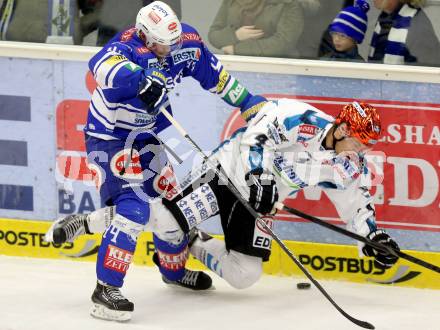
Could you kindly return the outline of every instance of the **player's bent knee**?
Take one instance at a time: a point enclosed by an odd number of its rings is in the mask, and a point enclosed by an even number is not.
[[[146,224],[149,218],[150,213],[150,209],[148,203],[140,199],[136,196],[121,196],[115,200],[116,209],[116,213],[130,220],[140,224]]]
[[[237,289],[244,289],[248,288],[254,284],[258,281],[262,274],[262,258],[247,255],[231,250],[228,256],[231,260],[232,270],[229,275],[224,277],[231,286]]]
[[[154,232],[157,237],[164,241],[166,241],[176,245],[178,245],[182,242],[185,237],[185,235],[183,231],[171,212],[160,202],[150,204],[152,216],[149,225],[148,229]]]

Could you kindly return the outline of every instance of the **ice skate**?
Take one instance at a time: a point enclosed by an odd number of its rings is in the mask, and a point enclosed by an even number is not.
[[[124,297],[121,293],[119,288],[107,285],[98,281],[95,289],[91,297],[93,304],[90,314],[96,318],[113,321],[124,322],[130,320],[134,309],[134,304]]]
[[[201,271],[194,271],[185,269],[185,274],[183,278],[177,281],[172,281],[168,279],[162,275],[163,282],[169,285],[181,287],[197,291],[206,290],[213,288],[212,284],[212,280],[210,276],[205,273]],[[156,252],[153,256],[153,260],[157,266],[159,264],[159,260]]]
[[[80,214],[74,214],[63,218],[58,219],[54,222],[45,235],[45,240],[48,242],[53,242],[57,244],[61,244],[67,242],[72,242],[79,236],[85,234],[90,234],[88,227],[88,215]]]

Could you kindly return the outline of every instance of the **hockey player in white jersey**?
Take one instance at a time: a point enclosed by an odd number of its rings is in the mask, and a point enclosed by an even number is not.
[[[363,178],[369,173],[362,155],[373,147],[379,138],[381,129],[379,116],[376,109],[369,104],[354,102],[343,107],[336,119],[306,103],[288,99],[269,101],[260,96],[254,96],[246,108],[242,109],[242,115],[248,122],[248,126],[239,130],[228,140],[222,143],[211,155],[211,160],[223,168],[231,181],[255,210],[261,214],[274,214],[274,204],[308,186],[318,186],[323,188],[349,229],[372,240],[398,249],[397,243],[383,230],[377,228],[373,200],[364,184]],[[170,191],[161,202],[152,204],[152,211],[156,220],[152,222],[158,231],[172,232],[172,239],[190,232],[190,251],[194,256],[235,288],[247,288],[258,280],[262,272],[262,263],[270,257],[270,236],[261,229],[250,214],[208,166],[204,166],[190,174],[177,188]],[[97,211],[87,216],[71,216],[53,225],[58,234],[63,232],[63,239],[73,239],[86,231],[85,226],[99,226],[104,229],[112,220],[107,209]],[[208,218],[219,213],[226,240],[218,240],[196,229],[198,225]],[[377,267],[389,268],[397,261],[396,257],[374,249],[370,246],[360,245],[361,254],[374,257]],[[79,229],[66,232],[76,223]]]

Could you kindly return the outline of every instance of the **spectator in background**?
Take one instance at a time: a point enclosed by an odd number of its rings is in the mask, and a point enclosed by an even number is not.
[[[133,25],[133,23],[136,19],[137,14],[140,9],[141,8],[153,2],[153,0],[95,0],[97,3],[96,17],[97,39],[97,46],[104,46],[115,34]],[[179,19],[181,18],[181,0],[161,0],[168,4],[175,12]]]
[[[89,32],[87,27],[84,23],[87,19],[87,15],[93,10],[93,4],[86,0],[4,0],[0,2],[0,26],[1,40],[30,42],[70,44],[81,44],[84,35]],[[79,17],[81,11],[83,16]]]
[[[379,62],[387,64],[406,64],[436,66],[440,65],[440,43],[435,34],[432,24],[427,16],[421,9],[425,5],[425,0],[374,0],[374,6],[382,11],[377,21],[371,43],[369,58],[369,62]]]
[[[210,43],[227,54],[276,57],[296,57],[298,54],[296,46],[298,39],[302,32],[304,22],[302,8],[297,0],[223,0],[222,4],[210,28],[208,36]]]
[[[321,39],[319,45],[318,51],[318,55],[319,57],[323,57],[324,56],[330,52],[335,51],[335,49],[333,43],[332,37],[329,30],[329,25],[328,25],[321,36]],[[340,3],[336,3],[333,1],[328,1],[328,2],[333,4],[327,4],[327,9],[332,9],[327,12],[333,12],[337,7],[342,5],[341,9],[351,6],[355,6],[356,0],[345,0],[343,1],[337,1]]]
[[[338,14],[329,27],[329,32],[332,39],[332,46],[329,52],[322,57],[325,58],[336,60],[366,61],[359,55],[358,45],[363,42],[367,28],[368,22],[367,13],[370,8],[369,4],[366,1],[358,0],[354,6],[346,7]]]
[[[332,50],[332,43],[328,28],[332,21],[341,9],[353,5],[354,1],[352,0],[299,0],[304,12],[304,27],[303,32],[298,42],[298,48],[301,58],[312,59],[317,59]]]

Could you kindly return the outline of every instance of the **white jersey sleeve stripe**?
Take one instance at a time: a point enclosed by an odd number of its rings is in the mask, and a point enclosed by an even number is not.
[[[102,57],[95,65],[93,69],[93,74],[96,75],[96,73],[99,69],[99,68],[103,62],[107,60],[110,57],[116,55],[115,53],[111,52],[109,52],[109,53]]]
[[[111,89],[113,86],[113,82],[114,78],[120,69],[123,67],[128,63],[131,63],[127,60],[121,62],[115,66],[112,67],[109,71],[107,78],[106,86],[110,87]]]

